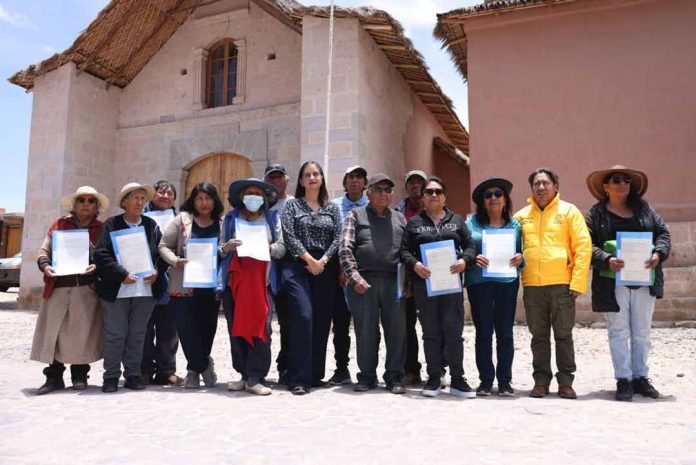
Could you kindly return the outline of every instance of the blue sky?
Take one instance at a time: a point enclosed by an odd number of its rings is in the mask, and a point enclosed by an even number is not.
[[[19,70],[65,50],[89,24],[109,0],[0,0],[0,111],[0,165],[3,179],[0,185],[0,208],[5,208],[9,212],[23,212],[24,206],[32,97],[19,87],[10,84],[6,79]],[[387,11],[403,24],[407,34],[425,58],[434,77],[453,101],[462,122],[468,127],[466,86],[450,61],[449,57],[432,36],[436,13],[481,3],[482,0],[336,0],[336,5],[350,7],[368,4]],[[325,0],[309,1],[301,0],[305,4],[330,4]]]

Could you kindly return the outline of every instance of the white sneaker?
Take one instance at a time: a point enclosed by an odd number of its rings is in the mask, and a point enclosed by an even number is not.
[[[188,370],[185,381],[184,386],[186,388],[199,388],[200,386],[200,374],[192,370]]]
[[[253,386],[249,386],[249,384],[245,383],[244,391],[257,395],[264,396],[272,394],[272,390],[260,383],[258,383]]]
[[[236,392],[245,390],[246,382],[244,379],[236,381],[228,382],[227,386],[227,390]]]

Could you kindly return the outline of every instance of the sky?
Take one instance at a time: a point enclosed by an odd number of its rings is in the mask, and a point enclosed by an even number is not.
[[[24,212],[32,98],[32,94],[6,80],[17,71],[67,49],[110,0],[0,0],[0,173],[2,177],[0,184],[0,208],[5,208],[7,212]],[[432,75],[453,102],[460,120],[468,127],[467,96],[466,84],[456,71],[447,53],[432,36],[437,14],[466,6],[482,3],[482,0],[335,0],[336,6],[351,7],[369,5],[386,11],[402,23],[407,35],[424,57]],[[331,0],[300,0],[302,4],[329,5]]]

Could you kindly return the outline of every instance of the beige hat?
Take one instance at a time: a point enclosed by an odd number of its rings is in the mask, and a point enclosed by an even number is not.
[[[609,175],[615,173],[620,173],[631,177],[632,181],[631,186],[631,190],[636,192],[639,197],[643,196],[647,190],[648,184],[648,177],[644,172],[627,168],[622,165],[615,165],[610,168],[592,172],[586,177],[586,183],[591,194],[598,200],[604,200],[606,197],[603,187],[603,180]]]
[[[76,198],[80,196],[89,195],[94,197],[98,200],[99,206],[99,211],[102,212],[108,210],[110,203],[108,197],[100,193],[94,188],[90,186],[81,186],[76,190],[74,194],[65,195],[61,200],[61,205],[63,209],[69,212],[73,211]]]
[[[123,186],[120,192],[117,196],[115,200],[116,204],[120,207],[123,199],[129,194],[134,191],[141,189],[146,191],[148,203],[155,195],[155,190],[153,186],[149,185],[141,184],[134,182],[127,184]]]

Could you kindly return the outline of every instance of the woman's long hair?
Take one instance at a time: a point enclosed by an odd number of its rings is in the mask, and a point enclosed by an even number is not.
[[[224,210],[224,206],[219,196],[215,185],[209,182],[202,182],[195,185],[190,195],[182,205],[179,210],[186,212],[198,217],[198,213],[195,208],[195,199],[199,192],[203,192],[210,196],[213,199],[214,203],[213,211],[211,213],[211,218],[219,221]]]
[[[627,207],[628,207],[635,213],[639,212],[647,203],[637,192],[634,187],[633,183],[631,183],[628,195],[625,202]],[[611,173],[605,177],[602,182],[604,184],[608,184],[615,173]],[[604,192],[604,203],[608,202],[609,198],[608,193]]]
[[[318,170],[322,177],[320,189],[319,196],[318,200],[321,206],[325,206],[329,200],[329,196],[328,191],[326,185],[326,179],[323,170],[321,166],[318,162],[314,161],[306,161],[301,167],[299,171],[298,178],[296,186],[295,195],[296,198],[305,198],[305,188],[301,185],[301,181],[303,177],[305,169],[310,165],[314,165]]]

